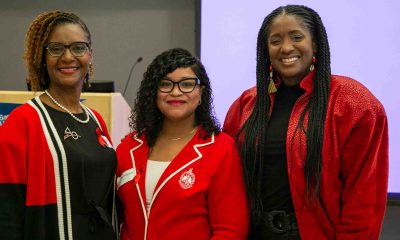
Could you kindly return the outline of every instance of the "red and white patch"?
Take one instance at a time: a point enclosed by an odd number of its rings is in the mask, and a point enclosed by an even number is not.
[[[192,168],[187,171],[183,172],[181,176],[180,175],[179,183],[182,188],[185,189],[191,188],[195,182],[195,174],[191,171],[193,170]]]

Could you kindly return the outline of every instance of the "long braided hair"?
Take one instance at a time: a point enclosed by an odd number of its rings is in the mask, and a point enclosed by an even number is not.
[[[174,71],[178,68],[183,68],[190,67],[200,81],[200,84],[203,88],[201,99],[201,104],[195,109],[195,125],[201,125],[206,133],[200,137],[207,138],[213,133],[220,134],[220,126],[215,114],[213,106],[213,98],[210,80],[204,67],[200,60],[196,57],[191,55],[190,51],[180,48],[174,48],[163,52],[157,56],[148,67],[144,75],[136,97],[134,106],[130,118],[130,127],[132,131],[136,131],[138,136],[145,134],[149,147],[153,147],[161,129],[164,117],[160,110],[158,109],[156,101],[158,91],[157,86],[160,80],[168,74]]]
[[[301,115],[300,120],[297,125],[296,130],[300,130],[306,133],[306,156],[304,170],[307,193],[314,192],[315,196],[319,196],[322,165],[322,154],[323,132],[330,86],[331,69],[330,68],[330,54],[329,45],[325,28],[319,15],[313,10],[305,6],[297,5],[288,5],[277,8],[267,16],[266,16],[259,31],[257,42],[257,64],[256,68],[257,86],[257,91],[254,109],[248,119],[238,133],[237,138],[244,169],[245,180],[247,188],[251,211],[252,221],[256,223],[261,219],[263,209],[261,199],[262,175],[263,167],[264,149],[266,140],[266,129],[269,122],[269,115],[271,102],[268,92],[268,77],[270,73],[269,67],[271,64],[267,42],[271,25],[278,15],[294,15],[299,19],[310,32],[313,40],[317,46],[315,69],[315,73],[313,81],[314,88],[309,101]],[[308,115],[307,129],[303,129],[303,125],[306,114]]]
[[[29,27],[25,37],[25,47],[24,58],[28,73],[27,82],[33,91],[41,91],[47,89],[50,84],[50,79],[45,65],[46,61],[45,56],[45,51],[44,47],[53,29],[59,25],[71,23],[80,25],[83,31],[86,33],[89,44],[91,46],[91,34],[85,23],[75,14],[61,11],[52,11],[50,12],[44,12],[36,17]],[[89,76],[93,76],[93,65],[90,64],[88,73],[85,78],[86,83],[89,80]]]

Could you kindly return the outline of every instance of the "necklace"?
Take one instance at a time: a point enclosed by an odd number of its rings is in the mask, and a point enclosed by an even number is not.
[[[80,103],[80,104],[82,108],[86,114],[86,119],[84,120],[82,120],[77,117],[70,111],[53,98],[47,90],[45,90],[46,95],[59,107],[62,109],[70,115],[77,121],[81,123],[88,123],[89,121],[89,114],[87,109]]]
[[[172,141],[177,141],[187,137],[191,135],[197,128],[196,126],[195,128],[194,128],[188,133],[183,136],[179,137],[171,138],[168,139]]]

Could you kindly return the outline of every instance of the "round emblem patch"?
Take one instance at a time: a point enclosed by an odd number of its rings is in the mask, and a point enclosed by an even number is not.
[[[195,181],[195,176],[193,172],[192,173],[192,168],[187,171],[183,172],[181,176],[180,177],[179,182],[180,186],[184,189],[187,189],[192,187]]]

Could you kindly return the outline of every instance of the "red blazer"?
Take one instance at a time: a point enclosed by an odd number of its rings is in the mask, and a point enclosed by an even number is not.
[[[364,86],[352,79],[340,76],[332,76],[330,93],[324,130],[323,149],[323,162],[321,182],[321,197],[319,202],[311,204],[304,197],[305,190],[304,163],[306,148],[305,134],[301,131],[295,131],[300,115],[310,98],[313,87],[313,77],[314,73],[310,73],[300,84],[301,88],[305,89],[305,93],[300,97],[293,108],[287,131],[286,149],[289,180],[292,198],[298,222],[301,238],[307,240],[341,239],[362,240],[378,239],[385,211],[388,182],[388,131],[386,114],[382,105]],[[250,115],[255,102],[256,88],[252,88],[244,92],[232,105],[227,115],[223,130],[233,137]],[[276,94],[271,94],[272,108]],[[306,129],[308,116],[306,116],[304,127]]]
[[[155,188],[152,202],[148,212],[146,208],[145,197],[145,185],[146,163],[148,156],[148,147],[144,136],[138,138],[133,134],[128,135],[117,148],[118,165],[117,174],[117,187],[118,195],[122,203],[124,213],[121,236],[122,240],[140,240],[144,239],[155,240],[204,240],[208,239],[219,240],[225,239],[234,240],[246,239],[248,228],[248,210],[241,164],[232,138],[222,132],[217,137],[213,135],[205,140],[199,138],[199,129],[196,134],[177,156],[172,161],[160,178]]]

